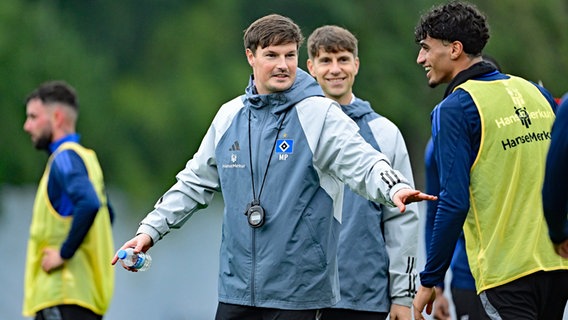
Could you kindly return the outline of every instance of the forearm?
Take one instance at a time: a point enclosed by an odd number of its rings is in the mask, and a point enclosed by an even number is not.
[[[93,223],[99,209],[82,210],[79,208],[73,213],[73,221],[68,235],[66,239],[63,243],[60,250],[60,254],[63,259],[68,259],[72,258],[77,250],[83,242],[89,231]]]
[[[416,203],[408,205],[406,212],[401,214],[396,208],[387,208],[383,205],[384,227],[384,231],[385,243],[389,258],[389,276],[390,294],[392,302],[404,306],[411,306],[412,300],[415,294],[416,290],[415,284],[417,275],[416,270],[416,260],[419,229],[418,207]]]
[[[435,218],[435,223],[429,248],[427,248],[427,261],[423,272],[420,273],[420,277],[422,286],[430,288],[443,283],[445,276],[453,255],[457,241],[462,231],[464,221],[467,215],[467,211],[460,212],[446,209],[442,204],[439,208]]]
[[[95,190],[91,182],[85,172],[85,176],[68,178],[63,182],[72,204],[72,221],[70,230],[66,239],[63,243],[60,250],[60,254],[63,259],[70,259],[75,253],[83,242],[89,231],[100,209],[101,203]]]

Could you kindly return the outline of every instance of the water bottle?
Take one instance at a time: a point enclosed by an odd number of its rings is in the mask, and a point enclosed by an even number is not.
[[[119,259],[120,259],[124,266],[129,267],[135,269],[139,271],[145,271],[150,267],[152,259],[150,255],[147,253],[140,252],[136,254],[133,252],[133,248],[127,248],[118,251],[117,255]]]

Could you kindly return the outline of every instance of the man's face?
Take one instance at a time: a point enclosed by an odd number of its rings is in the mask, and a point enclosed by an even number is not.
[[[52,123],[54,107],[47,106],[39,99],[31,99],[26,106],[26,120],[23,129],[29,134],[36,149],[42,150],[46,150],[52,141],[53,131]]]
[[[320,49],[317,56],[313,59],[308,60],[308,68],[312,76],[314,76],[322,88],[326,96],[338,102],[343,105],[349,104],[352,99],[352,89],[359,66],[359,59],[348,51],[342,51],[334,53],[325,51]]]
[[[428,83],[431,88],[435,87],[441,83],[449,83],[455,76],[453,60],[451,59],[452,49],[452,44],[444,41],[427,36],[424,40],[420,41],[421,48],[418,54],[417,61],[418,64],[422,65],[427,73]]]
[[[272,45],[265,48],[258,47],[254,55],[250,49],[246,50],[247,59],[253,70],[254,80],[258,94],[267,94],[284,91],[290,88],[295,81],[298,62],[297,43],[291,43],[282,45]]]

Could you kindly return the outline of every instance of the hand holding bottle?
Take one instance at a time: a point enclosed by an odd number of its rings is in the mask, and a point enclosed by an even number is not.
[[[115,265],[120,259],[118,255],[121,250],[131,249],[133,254],[146,253],[147,255],[147,250],[154,244],[150,236],[142,233],[143,234],[139,234],[130,240],[125,243],[116,253],[111,261],[111,265]],[[123,268],[130,271],[136,272],[140,270],[130,266],[126,265],[122,259],[121,264]]]
[[[133,248],[125,248],[127,249],[122,249],[117,252],[117,256],[120,260],[122,265],[130,270],[135,271],[143,271],[147,270],[150,266],[152,261],[151,256],[147,253],[141,252],[135,253]]]

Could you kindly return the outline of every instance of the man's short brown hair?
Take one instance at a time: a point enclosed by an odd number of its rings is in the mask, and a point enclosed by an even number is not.
[[[276,14],[271,14],[258,19],[253,23],[244,31],[244,45],[245,49],[250,49],[254,55],[257,48],[265,48],[272,45],[282,45],[292,43],[297,43],[297,49],[299,49],[304,39],[300,27],[289,18]]]
[[[327,25],[318,28],[312,32],[308,39],[307,45],[309,58],[313,59],[317,57],[320,49],[330,53],[336,53],[342,51],[350,51],[356,58],[358,55],[358,40],[351,32],[344,28],[333,25]]]

